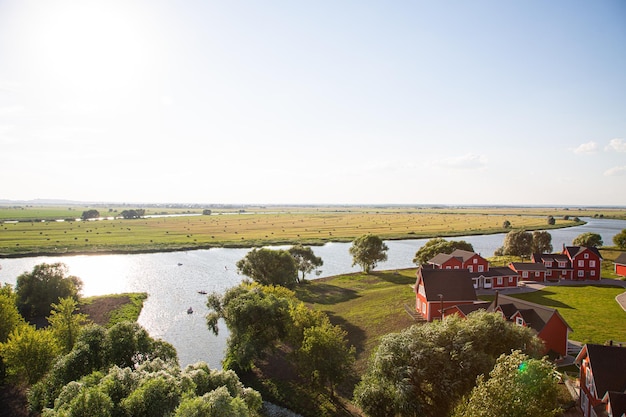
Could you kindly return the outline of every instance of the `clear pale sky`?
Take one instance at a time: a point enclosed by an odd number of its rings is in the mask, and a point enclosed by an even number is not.
[[[0,198],[13,200],[45,198],[136,203],[463,204],[626,205],[626,1],[571,1],[341,1],[58,1],[0,0]]]

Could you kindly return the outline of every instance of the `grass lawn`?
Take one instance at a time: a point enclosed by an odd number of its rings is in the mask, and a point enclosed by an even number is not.
[[[83,298],[79,307],[80,313],[86,314],[90,320],[99,325],[110,327],[121,321],[129,321],[136,322],[142,309],[144,300],[147,298],[147,293],[125,293],[123,294],[116,294]]]
[[[626,312],[616,302],[615,297],[624,292],[624,288],[620,287],[596,286],[592,285],[578,286],[552,286],[540,291],[514,295],[518,298],[557,309],[562,316],[574,331],[570,335],[570,339],[586,343],[604,344],[608,340],[626,342]]]

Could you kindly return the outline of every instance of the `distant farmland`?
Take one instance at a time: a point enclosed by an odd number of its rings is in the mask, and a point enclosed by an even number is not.
[[[20,221],[0,223],[0,255],[5,256],[44,254],[163,251],[217,247],[248,247],[264,245],[301,243],[311,245],[322,244],[329,241],[350,241],[363,234],[371,233],[387,239],[423,238],[441,236],[445,237],[506,232],[502,224],[508,219],[513,229],[531,230],[548,228],[546,211],[538,212],[528,209],[507,209],[506,213],[495,209],[483,209],[483,213],[478,213],[476,208],[450,210],[437,212],[433,209],[385,208],[315,208],[268,209],[251,212],[235,211],[200,215],[201,210],[196,210],[195,215],[146,218],[130,220],[117,219],[86,221],[54,221],[54,217],[64,219],[80,217],[82,210],[74,209],[69,212],[55,209],[32,208],[34,217],[26,217],[28,210],[20,210]],[[553,209],[556,227],[567,227],[579,224],[571,217],[567,220]],[[15,214],[14,209],[0,209],[0,218],[8,219]],[[105,211],[102,215],[113,216]]]

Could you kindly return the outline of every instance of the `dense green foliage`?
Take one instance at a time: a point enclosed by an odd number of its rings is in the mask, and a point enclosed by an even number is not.
[[[102,417],[106,416],[117,417],[133,416],[138,417],[161,417],[165,416],[186,417],[196,416],[211,417],[257,417],[263,403],[258,392],[244,387],[232,371],[211,371],[205,363],[197,363],[182,370],[173,362],[155,359],[142,363],[136,367],[113,367],[105,372],[96,372],[64,386],[61,391],[52,408],[44,409],[43,417],[81,416]]]
[[[511,325],[497,313],[476,312],[463,319],[455,315],[447,317],[442,321],[413,326],[399,333],[385,335],[370,362],[369,368],[354,391],[355,402],[371,417],[402,416],[415,416],[438,417],[448,415],[459,400],[473,389],[477,375],[489,373],[500,355],[518,349],[534,355],[540,352],[542,344],[529,328]]]
[[[51,314],[48,318],[50,328],[59,342],[64,353],[71,351],[74,345],[82,326],[87,323],[87,319],[85,315],[76,313],[78,309],[76,301],[72,298],[68,297],[60,299],[59,304],[52,304],[52,309]]]
[[[469,243],[465,241],[449,241],[442,238],[435,238],[430,240],[416,252],[413,262],[418,265],[424,265],[435,256],[441,253],[445,254],[449,254],[458,249],[473,252],[474,250],[473,246]]]
[[[493,254],[497,256],[528,256],[532,253],[533,237],[531,233],[524,230],[515,230],[508,233],[505,237],[504,242],[502,247],[497,249]]]
[[[348,346],[345,332],[340,327],[332,325],[325,314],[310,309],[296,299],[293,292],[282,287],[263,286],[244,283],[227,291],[224,295],[210,294],[207,305],[212,311],[207,317],[207,324],[215,334],[219,331],[217,324],[219,318],[224,319],[230,332],[227,344],[227,350],[223,364],[226,369],[249,371],[255,362],[265,358],[279,346],[289,346],[292,353],[287,359],[291,366],[316,386],[321,388],[327,386],[332,394],[336,384],[351,375],[355,352],[353,348]]]
[[[43,377],[50,368],[59,351],[58,343],[53,334],[50,330],[36,330],[34,326],[30,325],[25,325],[17,328],[12,331],[5,343],[0,344],[0,357],[2,357],[7,370],[7,374],[18,381],[22,381],[28,384],[33,384]]]
[[[96,219],[100,217],[100,214],[98,210],[94,209],[90,209],[90,210],[83,211],[82,216],[81,214],[81,219],[84,220]]]
[[[58,303],[61,298],[71,297],[77,300],[82,287],[82,281],[77,277],[67,275],[67,265],[60,263],[49,264],[44,263],[36,265],[30,273],[26,272],[18,276],[15,289],[17,296],[17,305],[20,312],[27,320],[36,317],[44,317],[49,315],[52,307],[52,303]]]
[[[387,260],[387,253],[388,248],[381,238],[375,235],[367,234],[359,237],[354,240],[351,247],[349,248],[349,252],[353,259],[352,266],[359,265],[364,273],[368,273],[377,266],[378,262],[383,262]]]
[[[550,233],[545,231],[534,231],[532,234],[531,252],[539,254],[544,253],[551,253],[553,249],[551,242],[552,237]]]
[[[626,229],[623,229],[622,231],[617,234],[613,237],[613,241],[616,246],[621,249],[626,249]]]
[[[305,247],[299,244],[292,246],[288,251],[295,260],[297,265],[297,269],[302,273],[301,281],[304,281],[305,275],[311,272],[315,269],[323,265],[323,261],[321,257],[317,257],[314,253],[311,247]]]
[[[595,247],[599,247],[603,245],[603,242],[600,234],[595,233],[591,232],[588,232],[581,234],[574,239],[572,243],[574,246]]]
[[[0,286],[0,343],[6,342],[12,331],[19,327],[26,325],[26,324],[22,316],[20,315],[16,305],[17,297],[10,284],[5,284],[4,286]]]
[[[243,274],[263,285],[281,285],[287,287],[293,286],[298,281],[298,266],[293,256],[286,250],[276,250],[265,248],[257,249],[255,248],[248,252],[244,258],[238,261],[236,265],[238,272]]]
[[[467,401],[460,404],[455,411],[454,417],[552,417],[562,415],[557,403],[558,394],[557,375],[554,366],[546,359],[532,359],[518,350],[508,355],[502,355],[498,359],[488,378],[483,375],[478,376],[476,385],[472,390]]]

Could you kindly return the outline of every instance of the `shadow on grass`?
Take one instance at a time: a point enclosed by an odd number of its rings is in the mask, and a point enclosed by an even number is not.
[[[413,274],[408,276],[402,273],[398,270],[394,271],[388,271],[374,272],[370,272],[370,275],[376,276],[378,278],[383,281],[399,285],[407,285],[414,284],[416,280],[416,276]]]
[[[547,297],[554,295],[556,293],[547,289],[543,289],[535,292],[511,295],[516,298],[518,298],[537,304],[548,307],[566,309],[576,309],[570,305],[554,299]]]
[[[317,283],[314,285],[301,285],[295,290],[297,298],[306,303],[312,303],[325,305],[329,305],[347,301],[360,297],[355,290],[350,289],[328,284],[321,283]]]
[[[364,343],[363,343],[366,339],[365,331],[361,328],[347,321],[342,317],[334,314],[331,312],[326,311],[325,313],[328,315],[329,319],[333,325],[338,325],[346,331],[347,333],[348,344],[355,347],[357,356],[364,350]]]

